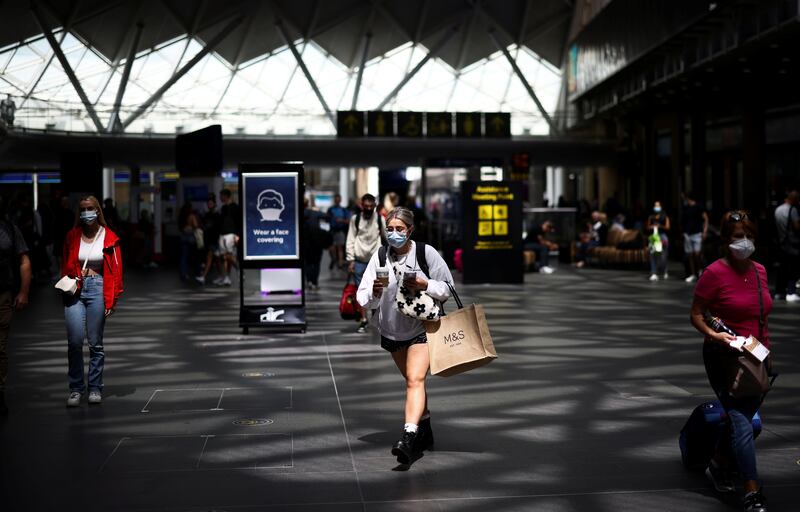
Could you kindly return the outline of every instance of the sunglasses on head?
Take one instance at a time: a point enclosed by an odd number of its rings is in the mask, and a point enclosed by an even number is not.
[[[749,220],[748,217],[747,213],[738,211],[732,211],[731,213],[730,211],[728,218],[728,222],[739,222],[747,220]]]

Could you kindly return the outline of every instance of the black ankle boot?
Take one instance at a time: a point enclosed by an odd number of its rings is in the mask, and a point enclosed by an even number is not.
[[[417,451],[421,452],[433,448],[434,440],[431,424],[430,417],[420,420],[417,441]]]
[[[409,464],[415,457],[418,451],[417,451],[416,446],[418,434],[415,432],[404,431],[400,440],[395,443],[391,451],[391,453],[397,457],[397,461],[402,464]]]

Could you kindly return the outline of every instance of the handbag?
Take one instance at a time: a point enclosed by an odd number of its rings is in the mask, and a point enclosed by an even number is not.
[[[424,322],[428,341],[427,345],[429,350],[431,374],[441,376],[450,376],[465,372],[485,365],[495,360],[497,355],[482,305],[474,304],[464,307],[453,287],[448,283],[449,287],[458,307],[456,311],[441,317],[437,322]]]
[[[81,278],[75,278],[65,275],[54,285],[56,289],[70,295],[75,295],[78,290],[78,282]],[[88,253],[90,254],[101,233],[103,228],[101,228],[95,236]],[[81,276],[86,271],[88,260],[88,255],[82,267]]]
[[[762,362],[757,360],[746,351],[742,355],[731,351],[725,353],[720,355],[727,380],[728,393],[735,398],[750,397],[764,397],[770,391],[772,383],[770,379],[771,367],[771,355]],[[756,267],[755,269],[760,307],[759,324],[759,339],[763,338],[763,332],[765,323],[762,290],[759,273]]]
[[[197,250],[202,250],[204,247],[204,233],[203,229],[198,227],[193,230]]]
[[[396,302],[398,310],[404,315],[417,320],[426,321],[435,321],[440,315],[441,309],[437,300],[432,297],[424,290],[410,290],[403,285],[403,275],[404,271],[396,261],[391,264],[398,284],[396,296]]]

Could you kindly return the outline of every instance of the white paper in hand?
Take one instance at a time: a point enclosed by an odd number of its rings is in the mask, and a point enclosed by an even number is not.
[[[737,336],[734,341],[730,342],[729,345],[730,347],[735,349],[741,351],[744,346],[746,343],[746,338],[745,338],[741,336]]]

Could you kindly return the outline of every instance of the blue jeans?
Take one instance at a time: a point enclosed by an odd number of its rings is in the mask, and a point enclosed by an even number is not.
[[[105,320],[105,308],[103,294],[103,276],[88,276],[83,279],[83,284],[79,295],[64,295],[64,307],[67,330],[69,374],[69,390],[83,393],[85,389],[84,376],[83,347],[84,339],[88,339],[90,358],[88,385],[90,391],[103,391],[103,376],[104,356],[103,335]]]
[[[541,267],[549,265],[549,248],[541,244],[537,243],[528,243],[524,245],[524,250],[530,250],[535,252],[536,256],[536,260],[534,266],[536,270],[539,270]]]
[[[354,272],[356,287],[360,286],[360,284],[363,278],[364,273],[369,263],[363,263],[355,260],[355,267]]]
[[[713,345],[709,342],[705,342],[703,349],[704,362],[710,383],[728,416],[724,431],[726,437],[720,438],[720,451],[727,453],[732,452],[742,480],[758,480],[755,444],[752,423],[752,418],[758,410],[761,404],[761,397],[750,397],[734,398],[728,392],[725,366],[720,364],[720,353],[731,349]]]
[[[663,275],[667,273],[668,253],[668,238],[663,232],[660,236],[662,244],[662,252],[650,252],[650,268],[651,274],[659,274]]]
[[[179,267],[181,279],[190,279],[194,274],[193,272],[190,276],[190,264],[193,258],[193,254],[196,247],[196,241],[194,233],[181,233],[181,249]],[[192,273],[195,269],[191,269]]]

